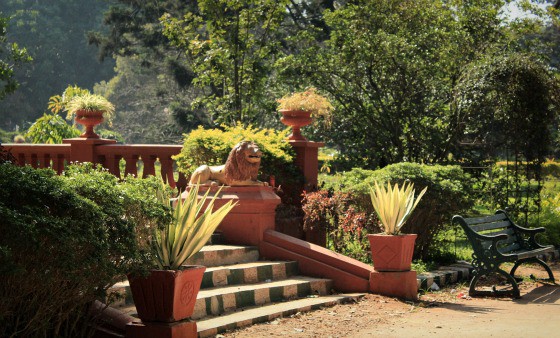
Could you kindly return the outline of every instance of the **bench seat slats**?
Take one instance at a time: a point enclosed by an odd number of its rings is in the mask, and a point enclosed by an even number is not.
[[[509,221],[505,220],[506,221],[492,222],[480,223],[475,225],[471,225],[471,227],[474,231],[479,232],[489,230],[499,229],[504,228],[512,226],[511,225]]]
[[[470,226],[476,224],[494,222],[504,220],[508,217],[504,214],[496,214],[496,215],[481,217],[468,218],[464,218],[465,222]]]

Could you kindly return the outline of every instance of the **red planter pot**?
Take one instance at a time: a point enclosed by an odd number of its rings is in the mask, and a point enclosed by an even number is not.
[[[75,122],[84,125],[86,131],[79,137],[86,138],[99,138],[99,135],[94,132],[94,127],[104,121],[103,112],[99,111],[79,110],[76,113]]]
[[[374,269],[377,271],[408,271],[411,269],[411,265],[415,242],[417,234],[391,235],[370,234],[368,237],[370,244]]]
[[[190,317],[193,313],[196,300],[201,284],[204,272],[207,267],[201,266],[185,266],[183,270],[152,270],[150,274],[146,277],[129,275],[128,277],[133,298],[139,318],[143,321],[174,322]]]
[[[282,114],[281,121],[284,124],[292,127],[292,134],[287,139],[294,140],[300,140],[305,141],[306,139],[301,133],[300,128],[308,125],[312,123],[311,113],[307,111],[295,110],[286,110],[284,109],[279,111]]]

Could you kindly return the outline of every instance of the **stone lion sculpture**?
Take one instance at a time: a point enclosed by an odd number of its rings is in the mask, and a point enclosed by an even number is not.
[[[257,145],[250,141],[241,141],[231,151],[225,164],[218,166],[213,166],[203,165],[197,168],[191,176],[189,184],[192,185],[199,183],[202,185],[224,185],[233,186],[268,185],[265,183],[257,180],[257,176],[261,161],[262,153]]]

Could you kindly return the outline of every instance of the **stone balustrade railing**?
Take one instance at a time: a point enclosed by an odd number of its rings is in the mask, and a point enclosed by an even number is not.
[[[187,182],[183,174],[177,174],[177,180],[174,174],[174,161],[172,157],[181,151],[182,145],[117,144],[114,140],[77,138],[64,140],[64,144],[3,144],[4,148],[10,151],[16,159],[19,165],[30,165],[35,168],[51,168],[60,174],[69,163],[76,162],[86,162],[99,163],[115,176],[132,175],[144,177],[160,174],[164,181],[173,187],[184,188]],[[124,160],[124,173],[121,169],[121,160]]]
[[[19,165],[30,165],[35,168],[51,168],[60,174],[69,163],[78,162],[84,162],[99,163],[117,177],[123,178],[123,174],[145,177],[158,174],[172,187],[182,190],[186,187],[187,181],[184,175],[180,173],[174,175],[174,169],[175,165],[172,156],[180,153],[183,145],[118,144],[113,140],[94,138],[74,138],[63,140],[63,144],[3,144],[4,148],[11,152],[17,160]],[[323,146],[323,143],[300,140],[289,140],[288,142],[294,147],[296,154],[295,163],[301,168],[306,179],[306,191],[317,187],[318,167],[318,148]],[[124,173],[121,169],[121,161],[124,161]]]

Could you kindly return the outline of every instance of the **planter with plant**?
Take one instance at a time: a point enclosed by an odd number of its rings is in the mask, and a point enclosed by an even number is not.
[[[114,106],[105,97],[95,94],[85,93],[83,94],[73,96],[71,100],[66,104],[65,109],[67,112],[67,119],[75,118],[75,122],[83,125],[86,129],[84,133],[79,137],[88,138],[100,138],[93,130],[93,127],[101,123],[106,119],[111,120],[115,110]]]
[[[413,211],[428,188],[424,188],[416,197],[413,183],[404,183],[401,188],[397,183],[392,187],[389,181],[386,186],[381,186],[375,181],[375,186],[370,188],[370,195],[373,207],[384,230],[383,234],[372,234],[368,235],[371,249],[373,264],[376,271],[406,271],[410,270],[416,237],[416,234],[402,234],[400,230],[410,216]]]
[[[302,92],[297,92],[283,97],[277,100],[279,104],[278,108],[280,113],[282,114],[281,122],[286,125],[292,127],[292,133],[289,137],[290,140],[300,140],[305,141],[306,139],[302,136],[300,128],[308,125],[313,122],[313,117],[320,116],[324,117],[326,122],[330,123],[331,114],[333,107],[327,98],[317,93],[315,88],[312,87]]]
[[[144,321],[174,322],[190,317],[192,314],[205,269],[203,266],[184,266],[185,261],[201,250],[223,219],[235,205],[230,201],[214,211],[214,202],[221,188],[206,205],[209,189],[202,198],[198,198],[199,186],[194,184],[187,193],[173,203],[168,189],[163,187],[158,194],[158,199],[173,210],[173,220],[163,228],[154,230],[152,241],[152,248],[155,269],[149,271],[147,276],[138,273],[128,275],[133,298],[139,317]]]

